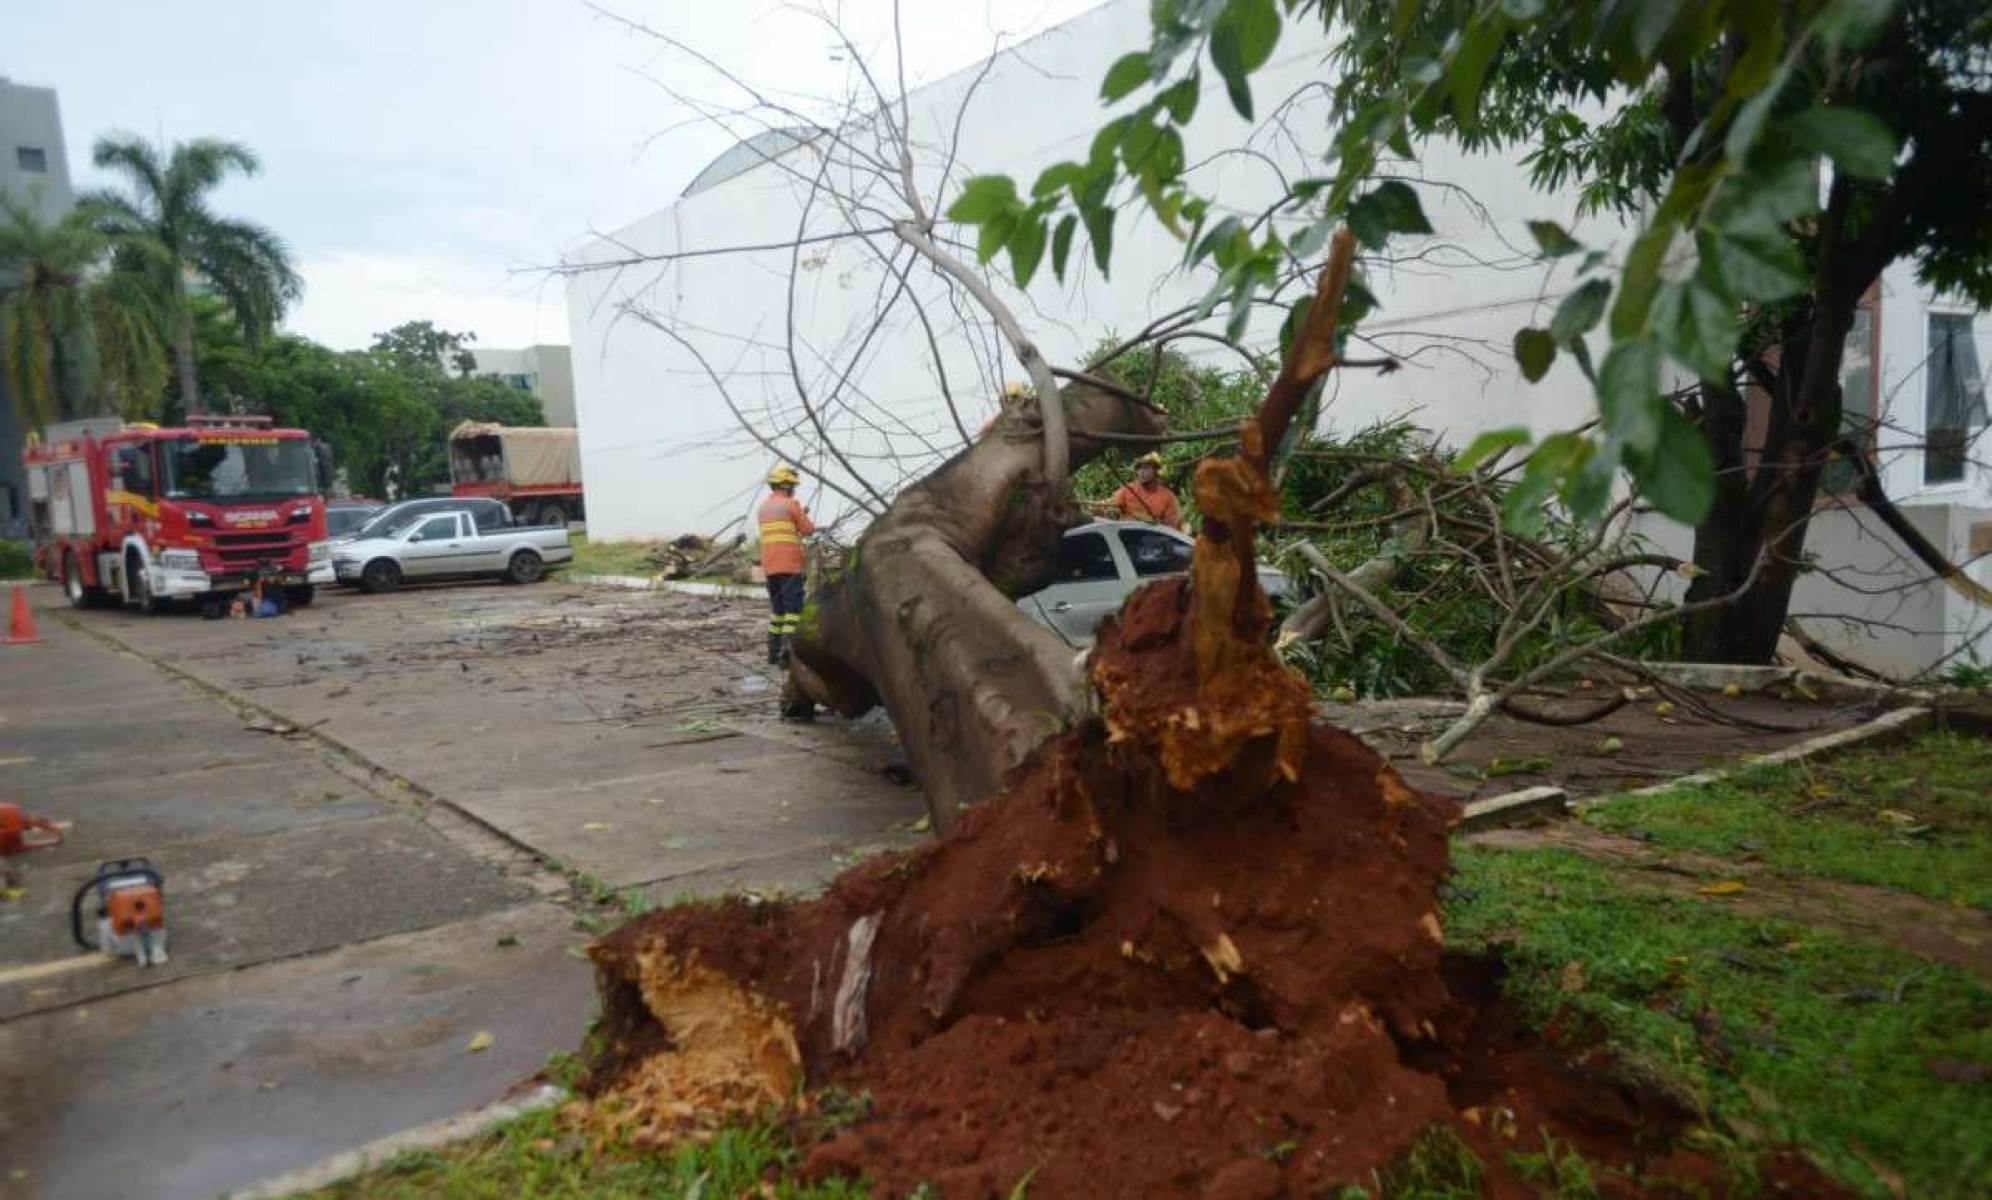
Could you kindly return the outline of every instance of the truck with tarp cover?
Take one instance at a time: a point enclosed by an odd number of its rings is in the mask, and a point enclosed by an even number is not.
[[[585,516],[578,432],[575,428],[522,427],[464,421],[451,432],[449,446],[452,494],[458,497],[489,497],[505,502],[517,520],[530,525],[562,525]]]

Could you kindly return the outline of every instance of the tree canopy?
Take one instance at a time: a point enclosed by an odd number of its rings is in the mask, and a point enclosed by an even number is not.
[[[169,315],[181,406],[188,412],[204,411],[194,349],[195,315],[189,300],[189,287],[197,284],[223,299],[247,342],[253,346],[271,333],[284,312],[303,290],[283,239],[260,224],[215,212],[210,195],[230,174],[254,175],[261,162],[246,146],[212,138],[175,144],[169,154],[135,136],[113,135],[98,139],[92,156],[97,166],[124,176],[128,191],[102,189],[88,194],[82,203],[114,243],[120,267],[142,274]]]
[[[1668,0],[1543,2],[1539,0],[1157,0],[1150,45],[1117,59],[1102,82],[1103,100],[1141,102],[1103,125],[1084,159],[1051,165],[1025,194],[1006,176],[970,179],[949,214],[979,227],[983,260],[1005,252],[1020,282],[1033,276],[1049,247],[1053,269],[1064,276],[1078,229],[1085,229],[1099,270],[1111,267],[1115,218],[1131,189],[1216,277],[1207,306],[1230,305],[1234,332],[1243,330],[1251,299],[1318,254],[1332,228],[1346,222],[1368,248],[1431,230],[1413,186],[1381,176],[1432,137],[1521,152],[1541,188],[1578,187],[1588,207],[1621,215],[1633,235],[1625,251],[1584,245],[1554,219],[1528,223],[1544,260],[1570,268],[1578,282],[1547,327],[1516,331],[1515,358],[1531,380],[1568,355],[1595,385],[1601,417],[1596,429],[1552,435],[1537,447],[1527,474],[1509,498],[1510,517],[1526,523],[1552,493],[1583,514],[1599,512],[1618,468],[1627,467],[1656,508],[1697,522],[1715,498],[1714,461],[1701,430],[1662,393],[1668,363],[1697,377],[1725,376],[1750,336],[1803,299],[1806,319],[1771,331],[1790,351],[1796,334],[1813,355],[1797,416],[1812,431],[1837,419],[1836,351],[1858,296],[1889,261],[1913,256],[1925,282],[1992,301],[1992,229],[1984,220],[1992,178],[1992,12],[1972,0]],[[1294,21],[1319,21],[1334,40],[1322,74],[1330,102],[1324,174],[1295,182],[1284,205],[1258,222],[1228,214],[1187,182],[1183,132],[1213,81],[1243,117],[1258,111],[1252,81]],[[1487,439],[1468,456],[1528,440],[1513,429]],[[1344,328],[1374,301],[1355,288]],[[1606,351],[1592,362],[1592,331]]]

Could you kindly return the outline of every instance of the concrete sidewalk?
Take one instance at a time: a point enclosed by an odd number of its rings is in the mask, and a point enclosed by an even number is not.
[[[26,895],[0,905],[0,1197],[205,1197],[412,1125],[493,1100],[556,1052],[576,1047],[594,1010],[588,968],[571,953],[584,939],[566,910],[546,900],[547,874],[501,839],[409,800],[317,742],[260,732],[217,697],[67,627],[49,609],[54,589],[36,589],[44,642],[0,649],[0,796],[74,825],[63,847],[26,856]],[[70,960],[69,900],[100,860],[144,855],[165,873],[172,959],[161,969],[112,962],[7,982],[22,967]],[[472,1055],[466,1043],[481,1029],[495,1033],[492,1049]]]

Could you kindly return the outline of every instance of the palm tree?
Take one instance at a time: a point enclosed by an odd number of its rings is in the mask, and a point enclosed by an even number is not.
[[[92,157],[97,166],[125,174],[131,194],[100,190],[84,201],[98,213],[98,224],[116,244],[120,267],[146,277],[168,313],[182,402],[188,414],[203,412],[195,363],[194,315],[187,296],[190,283],[198,279],[227,302],[251,347],[272,330],[287,306],[301,294],[302,286],[283,240],[259,224],[218,215],[209,208],[209,194],[232,172],[253,176],[261,166],[253,152],[240,144],[206,138],[175,145],[163,162],[159,149],[131,135],[113,135],[97,141]]]
[[[42,221],[32,206],[0,193],[0,337],[0,364],[25,424],[35,425],[107,409],[129,416],[146,415],[165,383],[165,355],[156,303],[137,271],[108,266],[109,239],[96,227],[96,215],[86,209],[75,209],[53,224]]]

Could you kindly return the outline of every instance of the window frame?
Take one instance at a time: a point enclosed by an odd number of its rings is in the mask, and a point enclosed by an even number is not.
[[[1121,578],[1120,566],[1113,552],[1113,547],[1105,531],[1094,529],[1069,532],[1061,537],[1059,557],[1054,582],[1061,584],[1081,584],[1107,582],[1118,582]],[[1107,574],[1078,576],[1067,574],[1068,563],[1079,565],[1091,564],[1090,558],[1083,563],[1067,555],[1067,547],[1076,547],[1086,538],[1097,542],[1100,550],[1099,559],[1107,568]]]
[[[1985,427],[1984,367],[1979,363],[1978,407],[1981,418],[1976,424],[1937,427],[1932,421],[1937,356],[1936,332],[1940,322],[1957,322],[1962,324],[1967,340],[1976,358],[1976,311],[1947,306],[1931,306],[1925,310],[1923,372],[1925,377],[1922,419],[1922,486],[1930,491],[1968,488],[1971,483],[1971,444]],[[1934,449],[1934,436],[1939,428],[1958,431],[1962,435],[1956,451],[1956,469],[1954,474],[1935,475],[1933,471],[1938,461]]]
[[[49,153],[46,147],[16,145],[16,168],[22,172],[36,174],[49,174]]]
[[[1193,551],[1191,545],[1163,531],[1161,526],[1146,528],[1121,528],[1116,531],[1121,541],[1121,548],[1136,576],[1143,579],[1161,578],[1184,573],[1189,570]],[[1172,548],[1169,569],[1155,571],[1145,570],[1143,561],[1134,544],[1136,540],[1145,538],[1164,542]]]

